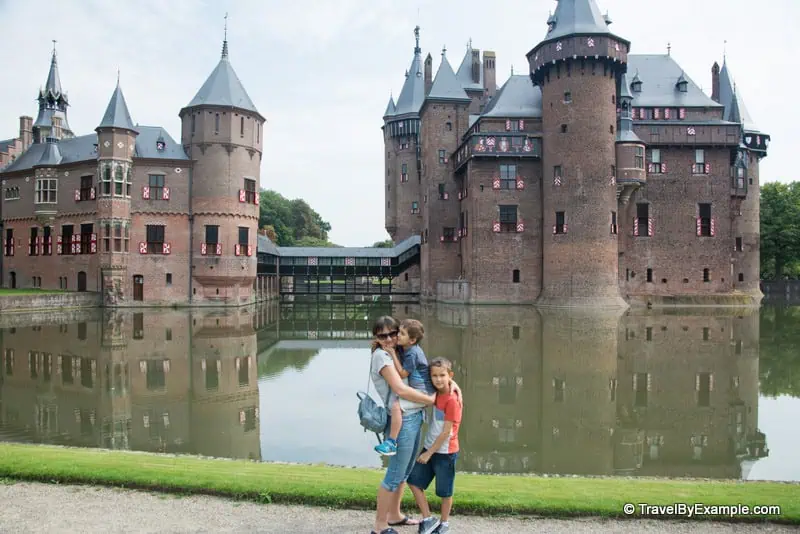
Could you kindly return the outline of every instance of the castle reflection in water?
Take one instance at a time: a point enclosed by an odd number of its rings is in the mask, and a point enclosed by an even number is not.
[[[768,454],[765,436],[758,431],[759,366],[759,316],[757,310],[630,311],[623,313],[539,310],[528,307],[479,307],[297,303],[224,310],[83,311],[4,317],[0,338],[0,440],[269,460],[262,455],[259,392],[289,368],[300,372],[326,347],[349,347],[359,355],[343,373],[362,373],[372,319],[381,314],[420,317],[426,325],[425,349],[429,357],[441,355],[452,359],[467,402],[461,430],[462,470],[505,473],[612,474],[741,478],[753,461]],[[359,433],[354,408],[341,416]],[[287,404],[286,410],[314,410],[301,402]],[[263,431],[308,433],[309,429],[274,428]]]

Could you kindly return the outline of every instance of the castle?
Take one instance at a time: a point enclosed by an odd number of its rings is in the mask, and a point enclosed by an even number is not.
[[[601,13],[594,0],[559,0],[543,40],[527,53],[530,75],[513,75],[498,88],[494,52],[481,52],[470,44],[457,70],[452,67],[444,50],[435,77],[430,53],[423,62],[418,26],[413,58],[397,102],[391,97],[384,114],[386,229],[396,242],[414,234],[421,236],[421,266],[409,272],[424,299],[458,302],[618,307],[630,302],[688,298],[712,301],[759,304],[759,160],[766,155],[770,137],[754,126],[725,62],[712,65],[712,94],[709,98],[669,55],[630,55],[631,43],[610,30],[611,18]]]
[[[219,62],[191,101],[179,113],[182,124],[180,142],[176,142],[162,127],[134,125],[119,80],[94,134],[76,135],[68,124],[69,99],[61,85],[55,49],[46,83],[38,94],[38,118],[20,117],[19,138],[0,142],[0,178],[2,182],[2,280],[5,287],[26,287],[101,292],[106,305],[243,304],[255,301],[261,280],[256,279],[258,200],[264,117],[259,113],[231,65],[226,36]]]

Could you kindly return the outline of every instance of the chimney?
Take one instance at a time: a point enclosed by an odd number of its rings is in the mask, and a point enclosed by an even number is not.
[[[497,86],[496,79],[496,54],[492,51],[484,51],[483,56],[484,79],[483,80],[484,94],[492,99],[495,95]]]
[[[424,87],[425,95],[428,95],[432,86],[432,57],[429,52],[426,58],[424,64]]]
[[[711,70],[712,76],[712,93],[711,97],[715,102],[720,103],[720,68],[717,62],[714,62]]]
[[[33,121],[32,117],[26,116],[21,116],[19,119],[19,137],[22,143],[22,150],[25,151],[32,143],[32,125]]]
[[[480,51],[473,49],[472,52],[472,60],[471,64],[472,82],[476,84],[480,83],[480,70],[481,66],[480,57]]]

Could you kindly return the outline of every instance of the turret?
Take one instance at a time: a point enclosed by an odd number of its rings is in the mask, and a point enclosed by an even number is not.
[[[424,81],[425,93],[426,97],[429,93],[432,85],[432,57],[429,52],[425,60],[424,69]]]
[[[543,218],[546,231],[543,240],[543,284],[539,301],[540,305],[593,306],[626,307],[619,293],[617,236],[612,226],[617,210],[616,184],[611,172],[616,163],[616,104],[617,82],[626,69],[629,42],[611,33],[608,27],[610,20],[602,15],[594,0],[560,0],[555,12],[550,18],[545,39],[528,53],[531,79],[542,91],[544,145],[543,150],[544,185],[543,190]],[[586,243],[592,243],[591,253],[587,254]]]
[[[619,108],[617,126],[616,153],[616,172],[610,176],[617,182],[617,187],[621,204],[625,205],[633,192],[646,182],[646,170],[643,165],[637,165],[636,160],[645,156],[645,144],[636,134],[633,130],[633,117],[632,106],[633,98],[627,75],[623,73],[620,80],[620,86],[617,99]]]
[[[242,304],[253,300],[252,286],[256,275],[256,248],[259,211],[260,171],[263,141],[262,129],[265,119],[256,108],[230,63],[227,36],[224,37],[220,61],[189,104],[179,112],[182,123],[182,143],[187,153],[195,162],[190,189],[190,204],[193,213],[191,247],[194,284],[192,300],[197,302]]]
[[[69,105],[67,94],[62,90],[58,67],[55,46],[52,53],[50,68],[45,86],[38,91],[37,99],[39,108],[36,120],[32,126],[32,140],[36,143],[44,143],[51,134],[51,129],[55,118],[59,119],[62,132],[59,137],[69,138],[74,136],[67,122],[67,109]]]

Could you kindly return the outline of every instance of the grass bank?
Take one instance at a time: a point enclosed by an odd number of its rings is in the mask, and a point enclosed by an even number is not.
[[[0,443],[0,477],[51,482],[94,484],[162,491],[183,494],[210,494],[267,503],[296,503],[343,508],[370,509],[374,507],[376,490],[383,472],[378,470],[321,466],[269,464],[242,461],[44,446],[34,446]],[[652,505],[666,505],[678,502],[701,503],[708,505],[780,505],[782,514],[764,517],[725,517],[695,516],[699,519],[747,521],[769,521],[800,524],[800,484],[611,478],[555,478],[461,474],[457,478],[456,513],[479,515],[525,514],[562,517],[581,516],[627,517],[622,510],[625,503],[646,503]],[[413,505],[409,493],[405,503]]]
[[[43,295],[59,294],[68,293],[68,290],[48,290],[32,288],[10,289],[12,288],[0,288],[0,296],[20,296]]]

